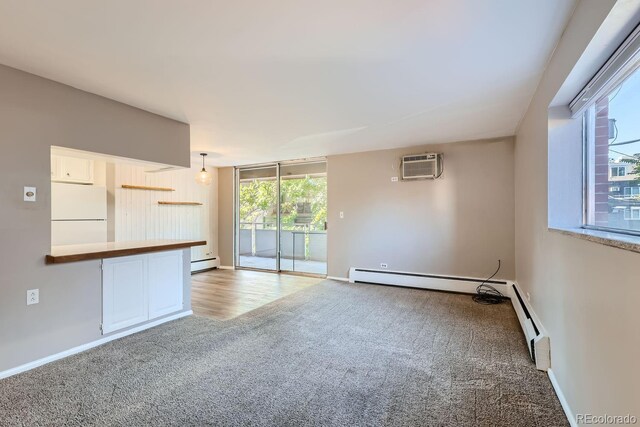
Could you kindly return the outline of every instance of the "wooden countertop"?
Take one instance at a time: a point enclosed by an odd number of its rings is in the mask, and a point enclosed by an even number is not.
[[[53,246],[50,254],[46,255],[46,264],[66,263],[80,261],[119,257],[133,255],[187,248],[197,246],[206,245],[206,241],[182,240],[144,240],[146,241],[112,242],[75,245]]]

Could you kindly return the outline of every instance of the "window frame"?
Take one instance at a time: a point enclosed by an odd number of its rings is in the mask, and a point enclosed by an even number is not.
[[[640,238],[640,230],[625,229],[612,227],[598,226],[589,223],[590,186],[590,144],[592,136],[588,129],[593,118],[588,113],[593,105],[605,96],[609,96],[618,85],[623,83],[629,76],[636,72],[640,73],[640,59],[637,59],[631,72],[627,71],[616,76],[614,85],[607,91],[601,94],[597,99],[593,99],[582,112],[582,137],[583,175],[582,180],[583,184],[582,195],[582,229],[600,231],[616,234],[635,236]],[[622,217],[626,220],[633,221],[640,220],[632,217],[631,209],[625,209]],[[627,177],[625,166],[608,166],[608,175],[609,179],[613,178],[612,168],[625,168],[625,174],[622,178]],[[622,197],[627,198],[625,194],[626,188],[631,188],[631,194],[628,198],[633,198],[633,187],[628,187],[624,186],[622,189]]]
[[[610,95],[615,89],[634,73],[640,73],[640,24],[638,24],[615,51],[582,89],[577,94],[569,104],[572,119],[582,118],[582,223],[581,228],[587,230],[593,230],[622,235],[640,236],[640,230],[624,229],[589,224],[590,205],[594,202],[589,198],[594,196],[594,192],[590,187],[590,177],[591,171],[589,166],[593,163],[590,157],[591,152],[590,139],[595,137],[590,130],[590,120],[595,120],[595,115],[590,113],[594,105],[603,98]],[[609,181],[613,177],[610,165],[608,171]],[[630,211],[629,217],[633,216]],[[627,176],[625,167],[625,177]]]

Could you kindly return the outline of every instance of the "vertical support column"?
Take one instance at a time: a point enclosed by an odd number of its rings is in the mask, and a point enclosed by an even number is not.
[[[276,218],[277,223],[276,226],[276,271],[279,272],[281,271],[281,209],[281,204],[282,198],[281,193],[280,168],[281,164],[277,162],[276,167],[276,197],[277,201]]]
[[[596,103],[595,120],[595,134],[594,138],[595,142],[594,183],[594,226],[608,226],[609,206],[609,136],[609,101],[607,96]]]

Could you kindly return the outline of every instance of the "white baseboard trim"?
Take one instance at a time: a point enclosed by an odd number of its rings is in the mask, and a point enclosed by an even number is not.
[[[167,322],[192,315],[192,310],[181,312],[134,327],[121,332],[117,332],[94,341],[54,354],[10,369],[0,372],[0,379],[6,378],[17,374],[22,373],[41,366],[99,346],[115,340],[159,325]]]
[[[364,269],[352,267],[349,273],[349,282],[354,283],[358,282],[365,283],[418,288],[423,289],[475,294],[477,286],[482,283],[485,279],[477,278],[433,275],[418,273],[399,271],[372,269]],[[504,280],[494,279],[488,283],[506,296],[510,296],[509,287],[512,282]]]
[[[326,279],[331,280],[346,282],[349,282],[349,279],[344,277],[328,276],[327,275]]]
[[[560,402],[564,412],[568,420],[571,427],[578,427],[578,422],[577,424],[576,418],[567,401],[561,389],[553,370],[550,367],[547,371],[548,376],[556,394]]]
[[[218,269],[227,270],[235,270],[235,267],[233,266],[225,266],[221,265],[217,267]]]

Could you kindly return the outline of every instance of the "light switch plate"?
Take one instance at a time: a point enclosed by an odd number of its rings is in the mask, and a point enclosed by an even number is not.
[[[339,216],[342,220],[344,217],[344,212],[340,211],[339,214]]]
[[[24,201],[27,202],[35,202],[36,200],[36,187],[24,187]]]
[[[38,304],[39,302],[39,289],[33,289],[31,290],[27,290],[27,305]]]

